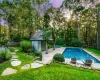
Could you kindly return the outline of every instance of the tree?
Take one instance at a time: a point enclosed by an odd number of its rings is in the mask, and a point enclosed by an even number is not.
[[[46,54],[48,54],[48,42],[52,34],[52,30],[48,28],[47,28],[43,30],[43,39],[45,40],[46,44]]]
[[[96,7],[96,16],[97,28],[97,48],[100,49],[100,4],[97,4]]]

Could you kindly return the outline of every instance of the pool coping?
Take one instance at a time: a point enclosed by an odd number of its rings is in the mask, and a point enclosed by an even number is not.
[[[93,57],[100,61],[100,56],[95,55],[94,53],[86,50],[87,49],[81,48],[79,49],[82,49],[83,50]],[[65,48],[64,51],[63,50],[62,55],[63,53],[64,52],[66,48],[78,48],[80,47],[63,47]],[[66,58],[64,59],[69,59],[67,58]],[[80,61],[81,61],[81,60],[80,59]],[[100,64],[100,63],[99,62],[99,64]]]
[[[92,63],[92,65],[91,66],[90,69],[100,70],[100,63]],[[93,52],[90,52],[82,48],[81,49],[85,51],[93,57],[100,61],[100,56],[95,55]],[[65,64],[69,64],[73,66],[70,62],[70,61],[67,60],[71,60],[69,58],[65,58]],[[80,63],[77,62],[78,64],[75,65],[74,66],[76,66],[76,67],[83,67],[83,68],[86,68],[86,66],[82,66],[83,65],[83,62],[82,65]],[[62,55],[66,48],[69,48],[69,47],[65,47],[64,51],[62,52]],[[81,60],[77,60],[77,61],[81,61]],[[73,48],[73,47],[70,47],[70,48]],[[74,47],[75,48],[75,47]],[[80,65],[80,66],[79,66]]]
[[[48,51],[49,54],[45,54],[45,50],[44,52],[42,52],[43,57],[42,62],[44,64],[50,64],[52,62],[53,56],[57,53],[63,54],[63,52],[64,52],[66,48],[69,48],[67,47],[62,47],[58,48],[54,49],[56,50],[50,49]],[[97,70],[100,70],[100,63],[92,63],[91,67],[89,67],[89,68]],[[65,61],[62,63],[66,64],[74,66],[70,63],[71,60],[69,58],[65,58]],[[74,65],[77,67],[81,67],[86,68],[88,67],[83,66],[83,62],[82,64],[78,62],[76,63],[79,63]],[[82,48],[81,48],[82,50],[84,49]],[[95,57],[92,55],[91,55],[91,56]],[[72,48],[71,46],[70,48]],[[79,61],[81,61],[80,59]],[[88,53],[89,53],[89,52],[88,51]],[[96,57],[96,59],[97,59],[97,58]],[[78,60],[77,59],[77,61],[78,61]]]
[[[100,56],[95,55],[94,53],[82,48],[82,49],[95,58],[100,61]]]

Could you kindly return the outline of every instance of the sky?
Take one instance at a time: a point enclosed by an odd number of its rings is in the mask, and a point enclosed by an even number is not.
[[[7,26],[7,22],[4,20],[2,18],[0,24],[3,26]]]
[[[62,4],[64,0],[51,0],[48,2],[52,4],[54,8],[60,8],[60,7]]]
[[[49,0],[49,2],[53,4],[53,7],[58,8],[63,4],[61,3],[65,0]],[[3,0],[0,0],[1,3]],[[13,0],[8,0],[11,1]]]

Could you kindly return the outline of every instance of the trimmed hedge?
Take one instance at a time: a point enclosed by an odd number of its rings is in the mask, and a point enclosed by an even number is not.
[[[62,38],[57,38],[56,41],[56,45],[65,45],[65,40]]]
[[[2,62],[6,60],[9,60],[11,58],[11,54],[6,51],[1,51],[0,54],[0,62]]]
[[[85,43],[79,40],[74,40],[72,41],[71,42],[71,46],[78,47],[82,47],[84,44]]]
[[[39,51],[37,51],[34,53],[35,57],[39,57],[39,60],[42,60],[42,53]]]
[[[59,53],[58,53],[54,55],[53,60],[59,62],[64,62],[65,60],[63,55]]]
[[[29,41],[21,41],[20,46],[23,52],[24,51],[26,53],[32,53],[33,52],[32,43]]]

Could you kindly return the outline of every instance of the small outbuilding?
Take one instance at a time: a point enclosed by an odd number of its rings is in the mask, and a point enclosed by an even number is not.
[[[37,51],[42,51],[46,50],[46,46],[47,46],[46,42],[43,37],[43,30],[38,30],[30,39],[32,42],[32,47]],[[51,34],[49,41],[50,39],[52,42],[53,39]]]

